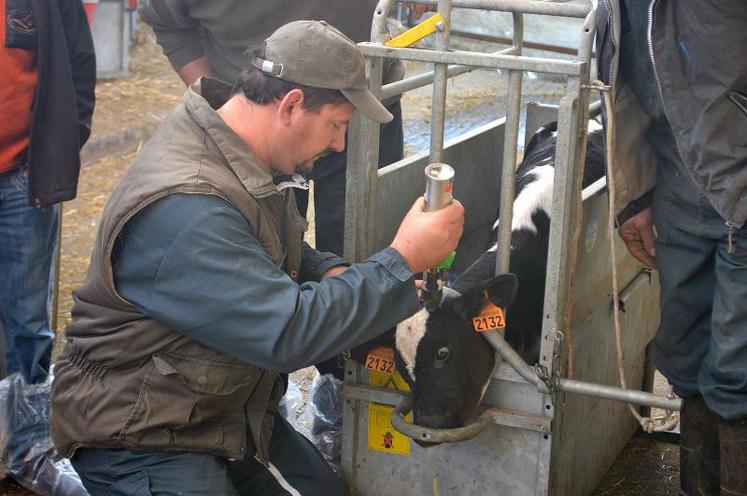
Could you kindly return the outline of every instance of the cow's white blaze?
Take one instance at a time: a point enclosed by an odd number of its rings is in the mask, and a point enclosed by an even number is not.
[[[589,134],[596,132],[602,131],[603,129],[602,124],[596,120],[594,119],[590,119],[588,123],[587,129]]]
[[[414,369],[416,362],[416,355],[418,346],[425,333],[426,324],[429,314],[425,309],[424,308],[408,319],[402,322],[397,326],[395,336],[397,350],[405,363],[407,369],[413,381],[415,381],[415,376]]]
[[[523,230],[527,230],[537,234],[537,229],[532,219],[532,215],[537,211],[541,210],[549,214],[552,206],[552,200],[554,173],[554,168],[551,164],[534,167],[529,174],[534,174],[534,179],[531,183],[524,187],[514,202],[513,208],[512,227],[512,231]]]

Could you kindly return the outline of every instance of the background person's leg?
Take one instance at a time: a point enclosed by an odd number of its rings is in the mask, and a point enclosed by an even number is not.
[[[342,153],[333,153],[319,160],[310,175],[314,182],[315,215],[316,231],[316,249],[323,251],[327,251],[343,256],[346,179],[347,151]],[[387,107],[395,118],[389,123],[380,127],[379,168],[402,159],[403,154],[403,138],[401,108],[400,102],[398,101]]]
[[[720,453],[717,418],[700,395],[698,375],[704,358],[709,352],[711,337],[711,323],[716,282],[715,266],[717,242],[710,234],[704,208],[707,204],[688,179],[675,165],[662,162],[659,167],[653,202],[654,222],[657,230],[656,257],[661,288],[661,324],[652,344],[652,352],[656,366],[674,387],[676,393],[684,398],[680,427],[680,481],[682,494],[718,494],[720,483]]]
[[[732,233],[731,254],[729,250],[728,230],[719,216],[714,215],[712,226],[720,238],[716,260],[716,289],[714,299],[710,348],[700,370],[699,383],[704,398],[709,407],[721,417],[719,424],[721,494],[730,496],[747,495],[747,228],[743,228]]]
[[[688,198],[687,189],[682,187],[683,178],[670,170],[671,174],[657,174],[657,188],[654,194],[653,215],[657,233],[656,244],[656,260],[661,288],[661,323],[652,344],[652,353],[655,365],[674,387],[676,393],[683,398],[699,396],[698,375],[702,361],[708,351],[710,341],[714,288],[716,284],[715,266],[716,242],[701,236],[701,213],[696,194]]]
[[[54,333],[50,326],[49,305],[59,225],[59,206],[39,208],[28,206],[28,181],[25,167],[0,175],[0,274],[0,323],[5,331],[7,366],[8,375],[20,371],[26,381],[32,383],[44,381],[48,374],[54,337]]]
[[[345,484],[331,469],[320,453],[309,440],[295,430],[279,415],[275,415],[275,422],[269,450],[271,467],[267,468],[260,464],[256,459],[248,457],[244,460],[230,463],[228,467],[228,475],[241,496],[275,496],[279,495],[304,496],[342,496],[350,494]]]
[[[346,178],[346,166],[347,152],[338,153],[334,152],[319,160],[311,174],[314,182],[315,236],[316,250],[327,251],[339,255],[343,255],[345,206]]]
[[[721,219],[717,217],[713,224],[721,235],[715,260],[715,272],[716,276],[709,351],[704,360],[698,378],[700,390],[709,408],[727,420],[735,420],[747,417],[747,227],[734,232],[732,238],[732,252],[729,253],[727,237],[728,230]]]
[[[144,452],[87,448],[82,448],[77,450],[71,461],[86,488],[92,496],[106,495],[117,496],[200,496],[204,495],[219,496],[236,496],[237,492],[226,475],[226,461],[218,456],[201,453],[177,452]]]

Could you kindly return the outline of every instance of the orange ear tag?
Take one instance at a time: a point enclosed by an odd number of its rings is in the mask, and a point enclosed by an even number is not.
[[[370,351],[366,357],[365,368],[374,371],[389,373],[394,373],[395,371],[394,353],[392,349],[387,347],[379,347]]]
[[[477,317],[473,318],[473,326],[476,332],[482,332],[499,329],[503,329],[506,327],[506,323],[503,309],[489,302],[485,304]]]

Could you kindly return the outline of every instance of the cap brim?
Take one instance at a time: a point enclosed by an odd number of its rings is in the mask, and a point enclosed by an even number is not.
[[[344,89],[340,90],[343,94],[351,103],[354,107],[368,117],[377,122],[382,124],[390,122],[394,117],[369,90],[365,89],[358,90],[354,89]]]

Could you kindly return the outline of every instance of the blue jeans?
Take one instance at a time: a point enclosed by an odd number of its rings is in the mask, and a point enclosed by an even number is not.
[[[656,256],[661,286],[661,325],[652,345],[655,364],[683,398],[702,395],[709,409],[728,420],[747,417],[747,227],[733,230],[729,245],[729,227],[693,183],[687,172],[667,160],[660,160],[657,172],[657,184],[653,200],[654,221],[657,231]]]
[[[48,375],[54,338],[49,319],[52,290],[53,269],[58,238],[59,220],[59,206],[37,208],[29,205],[27,167],[21,166],[0,175],[0,324],[5,334],[7,374],[19,372],[28,383],[42,382]]]
[[[249,455],[245,460],[233,461],[207,453],[165,451],[141,452],[127,450],[79,448],[71,460],[90,495],[125,496],[176,495],[191,496],[274,496],[278,495],[329,496],[345,496],[349,494],[345,484],[330,468],[318,450],[279,415],[275,415],[275,423],[269,448],[270,470]]]

